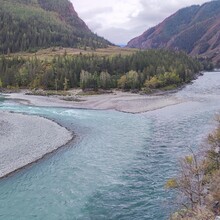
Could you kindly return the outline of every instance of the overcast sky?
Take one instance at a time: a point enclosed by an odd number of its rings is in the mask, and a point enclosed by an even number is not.
[[[84,20],[91,30],[99,35],[104,37],[110,41],[116,44],[125,44],[131,39],[143,33],[144,31],[160,22],[168,16],[175,12],[179,9],[183,7],[190,6],[194,4],[201,4],[211,0],[105,0],[107,1],[99,0],[71,0],[80,18]]]

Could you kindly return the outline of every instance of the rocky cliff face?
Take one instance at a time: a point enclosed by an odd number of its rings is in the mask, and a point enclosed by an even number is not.
[[[183,50],[192,55],[207,56],[211,58],[216,62],[218,61],[220,49],[220,1],[211,1],[213,2],[206,3],[201,6],[196,5],[182,9],[178,11],[174,14],[167,18],[161,23],[154,27],[149,29],[140,36],[135,38],[128,42],[127,47],[148,49],[151,48],[169,48],[177,50]]]
[[[84,31],[91,32],[83,20],[79,18],[79,17],[72,4],[72,3],[67,0],[38,0],[39,3],[42,9],[45,9],[43,10],[54,12],[58,14],[60,19],[68,24],[74,26],[72,27],[77,27]]]

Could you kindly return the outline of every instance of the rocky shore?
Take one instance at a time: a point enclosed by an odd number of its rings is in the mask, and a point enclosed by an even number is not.
[[[42,158],[47,154],[52,152],[60,147],[64,145],[68,142],[73,138],[73,134],[65,128],[62,127],[56,123],[47,119],[40,117],[36,116],[32,116],[15,113],[11,113],[5,112],[0,111],[0,178],[5,176]]]

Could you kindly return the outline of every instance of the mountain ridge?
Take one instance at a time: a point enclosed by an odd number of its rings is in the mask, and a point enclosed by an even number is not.
[[[0,10],[0,53],[14,52],[32,50],[56,46],[67,47],[79,47],[83,48],[88,46],[95,49],[96,48],[106,47],[112,44],[103,38],[98,36],[91,31],[85,23],[78,15],[70,1],[66,0],[0,0],[1,7]]]
[[[211,2],[205,3],[201,6],[195,5],[181,9],[176,12],[154,27],[150,28],[141,35],[133,39],[128,42],[127,47],[135,48],[148,49],[153,49],[164,48],[178,50],[183,50],[191,55],[198,55],[203,57],[207,57],[211,59],[215,62],[220,62],[220,54],[219,56],[220,48],[220,1],[213,1]]]

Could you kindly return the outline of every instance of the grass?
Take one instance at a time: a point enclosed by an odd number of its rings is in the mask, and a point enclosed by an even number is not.
[[[89,96],[96,95],[109,94],[113,93],[112,90],[108,90],[98,89],[97,91],[91,90],[85,90],[78,93],[78,95],[83,96]]]
[[[177,85],[173,84],[171,85],[169,85],[160,89],[163,91],[169,91],[177,89]]]
[[[69,97],[64,97],[60,99],[67,101],[80,102],[85,101],[83,100],[73,96],[67,96]]]
[[[13,53],[8,56],[17,56],[25,58],[37,57],[39,59],[43,60],[48,59],[52,59],[54,56],[59,55],[63,55],[65,54],[69,56],[80,55],[78,54],[89,55],[93,55],[91,54],[102,56],[114,56],[120,54],[123,56],[129,55],[134,53],[139,50],[138,49],[124,48],[114,46],[110,46],[107,48],[100,48],[95,50],[91,50],[93,49],[87,47],[85,51],[85,49],[73,48],[53,47],[54,48],[41,49],[35,52],[36,53],[30,52],[23,52]]]
[[[45,96],[70,96],[71,94],[67,91],[63,91],[47,90],[33,90],[31,91],[26,93],[26,95],[30,95]]]

